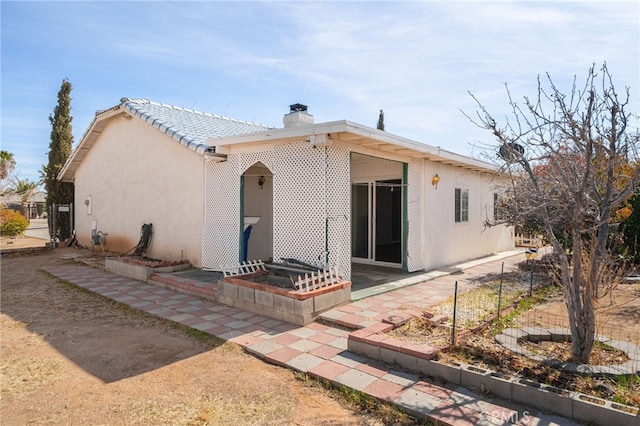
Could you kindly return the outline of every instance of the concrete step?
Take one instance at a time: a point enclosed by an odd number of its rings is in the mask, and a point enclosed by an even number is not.
[[[344,315],[343,312],[336,309],[332,309],[323,313],[318,316],[317,321],[328,326],[338,328],[349,330],[351,331],[359,329],[363,327],[357,324],[352,321],[351,317]]]

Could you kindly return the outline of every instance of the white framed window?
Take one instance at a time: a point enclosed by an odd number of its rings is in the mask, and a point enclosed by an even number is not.
[[[455,210],[454,218],[456,223],[465,222],[469,222],[469,196],[468,189],[455,188],[455,205],[454,212]]]

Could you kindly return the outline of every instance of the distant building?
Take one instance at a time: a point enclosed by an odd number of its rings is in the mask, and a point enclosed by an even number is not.
[[[46,211],[46,192],[38,190],[29,199],[25,209],[28,213],[28,219],[35,219],[43,216]],[[7,208],[22,212],[23,210],[21,196],[17,194],[8,194],[0,197],[0,203],[3,208]]]

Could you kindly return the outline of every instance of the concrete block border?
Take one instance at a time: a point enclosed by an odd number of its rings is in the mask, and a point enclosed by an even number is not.
[[[436,350],[425,345],[413,345],[385,336],[384,333],[392,329],[394,325],[379,323],[350,333],[348,337],[348,350],[375,360],[397,364],[405,368],[428,376],[473,389],[487,391],[501,398],[525,404],[548,412],[552,412],[579,422],[603,425],[636,426],[640,424],[640,409],[579,393],[565,390],[531,381],[519,376],[511,376],[461,363],[453,365],[445,364],[434,360]],[[397,346],[394,341],[400,342]]]

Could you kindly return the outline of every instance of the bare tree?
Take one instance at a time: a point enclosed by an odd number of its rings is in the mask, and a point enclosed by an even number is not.
[[[592,65],[583,86],[574,78],[570,93],[564,95],[547,74],[545,80],[539,77],[536,99],[525,98],[521,104],[515,102],[507,86],[507,93],[511,112],[503,125],[499,125],[476,97],[471,94],[479,107],[476,118],[469,118],[477,125],[492,132],[499,144],[497,158],[503,168],[511,177],[511,183],[505,189],[500,218],[513,225],[536,222],[554,249],[554,255],[559,263],[558,280],[563,286],[572,337],[572,359],[577,362],[586,363],[593,347],[596,328],[595,304],[611,287],[607,272],[615,263],[609,246],[612,215],[634,192],[640,180],[638,157],[640,142],[636,116],[625,111],[629,100],[629,88],[621,98],[616,91],[605,63],[599,71]]]

